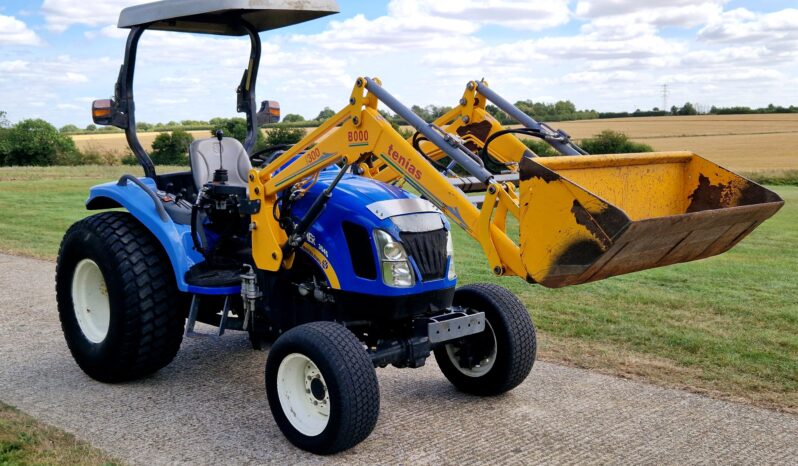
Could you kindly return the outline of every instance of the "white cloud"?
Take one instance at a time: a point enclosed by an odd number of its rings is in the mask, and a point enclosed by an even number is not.
[[[90,82],[88,76],[97,75],[97,70],[110,70],[111,62],[106,58],[102,58],[86,60],[77,60],[65,55],[45,61],[39,61],[33,62],[21,59],[0,61],[0,71],[4,72],[0,76],[0,85],[24,82],[31,86],[46,88],[53,86],[78,84]],[[11,89],[0,89],[4,95],[11,95]]]
[[[92,31],[88,31],[85,33],[88,38],[92,38],[98,34],[105,37],[109,38],[118,39],[125,39],[129,34],[129,29],[125,29],[119,28],[115,25],[109,25],[102,28],[98,32]]]
[[[481,43],[472,36],[483,26],[493,24],[515,29],[534,31],[566,24],[569,19],[568,0],[531,0],[521,1],[499,0],[446,0],[433,2],[421,0],[392,0],[388,5],[388,14],[369,20],[363,14],[341,21],[332,21],[326,31],[318,34],[292,36],[293,41],[316,46],[330,50],[343,50],[369,52],[396,51],[406,49],[433,49],[472,48]]]
[[[614,18],[620,18],[625,21],[663,26],[693,27],[705,23],[722,12],[722,7],[729,0],[580,0],[576,6],[575,12],[578,17],[592,20]]]
[[[42,41],[36,33],[27,27],[24,22],[12,16],[8,16],[0,15],[0,45],[41,45]]]
[[[658,30],[664,27],[692,28],[706,24],[722,14],[724,4],[728,0],[653,0],[649,1],[629,0],[580,0],[576,6],[575,13],[577,18],[589,21],[581,29],[584,34],[589,34],[596,40],[609,40],[634,39],[638,37],[651,37],[658,34]]]
[[[765,44],[769,49],[795,52],[798,51],[798,9],[788,9],[766,14],[756,13],[743,8],[739,8],[724,13],[699,31],[698,38],[704,41],[711,42],[757,44]]]
[[[601,72],[592,71],[585,71],[566,74],[561,80],[566,83],[585,84],[609,83],[624,82],[631,82],[640,81],[642,77],[640,73],[629,71]]]
[[[108,0],[98,1],[76,0],[44,0],[41,10],[44,15],[47,28],[56,32],[62,32],[74,25],[99,26],[111,24],[116,24],[121,8],[141,3],[141,0]]]
[[[414,0],[405,0],[401,2],[394,1],[389,7],[389,12],[398,15],[408,9],[405,5],[410,4],[412,9],[420,10],[433,17],[464,20],[479,25],[494,24],[510,28],[529,31],[536,31],[561,25],[569,22],[568,0],[448,0],[431,2]]]

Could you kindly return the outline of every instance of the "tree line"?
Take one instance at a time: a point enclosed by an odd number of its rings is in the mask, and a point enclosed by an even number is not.
[[[133,164],[139,163],[127,148],[122,154],[111,151],[103,151],[93,148],[79,149],[70,135],[58,129],[43,119],[26,119],[12,125],[7,118],[6,112],[0,110],[0,166],[98,165]],[[194,140],[193,136],[181,127],[170,131],[164,131],[159,133],[154,140],[150,154],[154,162],[159,165],[187,165],[187,152],[189,144]],[[266,134],[259,130],[256,145],[256,150],[272,145],[297,143],[306,133],[302,128],[278,127],[269,130]],[[243,143],[246,136],[246,120],[242,118],[220,119],[213,119],[214,126],[209,127],[209,136],[215,134],[217,129],[223,130],[226,135],[237,139]]]
[[[770,104],[766,107],[754,108],[743,106],[721,107],[713,106],[708,109],[695,103],[687,102],[681,106],[673,106],[669,109],[662,109],[655,107],[649,110],[636,109],[632,112],[601,112],[591,109],[578,110],[574,103],[568,100],[562,100],[552,103],[537,102],[530,100],[520,100],[515,102],[515,106],[534,119],[544,122],[568,121],[573,120],[640,117],[675,116],[710,114],[718,115],[725,114],[757,114],[780,113],[798,113],[798,106],[792,105],[788,107]],[[181,129],[186,131],[212,129],[226,124],[235,118],[219,118],[207,120],[185,120],[162,123],[137,122],[137,129],[141,132],[161,132]],[[293,113],[285,115],[280,123],[269,126],[308,127],[316,127],[337,113],[329,107],[325,107],[313,119],[307,119],[301,115]],[[410,110],[427,122],[432,122],[452,110],[451,106],[426,105],[428,106],[413,105]],[[80,128],[72,123],[60,127],[59,132],[66,134],[79,134],[99,132],[118,132],[122,130],[112,127],[98,127],[93,124]],[[516,124],[515,120],[495,106],[488,104],[485,109],[502,124]],[[380,113],[389,121],[395,125],[407,125],[401,118],[390,112],[381,109]]]
[[[79,150],[69,135],[82,133],[105,132],[120,132],[118,128],[89,125],[83,129],[71,124],[58,129],[42,119],[27,119],[11,125],[5,111],[0,111],[0,165],[57,165],[114,164],[119,162],[120,154],[104,152],[93,149]],[[711,114],[759,114],[798,113],[798,107],[793,105],[788,107],[771,104],[766,107],[755,108],[740,106],[706,108],[690,102],[664,110],[655,107],[650,110],[636,110],[632,112],[598,112],[594,110],[580,110],[569,100],[547,103],[524,100],[515,102],[516,107],[531,117],[543,122],[591,119]],[[242,118],[213,118],[207,121],[194,120],[170,121],[166,123],[138,122],[137,129],[142,132],[153,131],[161,133],[156,137],[151,155],[157,164],[182,164],[186,163],[187,147],[194,138],[187,132],[193,130],[209,130],[212,135],[219,129],[243,142],[246,136],[246,120]],[[335,111],[326,106],[315,118],[308,120],[298,114],[286,114],[280,124],[270,125],[266,135],[259,131],[256,149],[276,144],[292,144],[299,141],[305,133],[302,128],[316,126],[335,115]],[[582,141],[582,144],[594,145],[590,153],[611,153],[608,149],[637,152],[651,149],[633,145],[620,133],[598,135],[594,138]],[[452,110],[451,106],[415,105],[410,109],[426,122],[432,122]],[[514,120],[494,105],[486,105],[486,111],[503,124],[515,124]],[[381,109],[380,113],[398,130],[407,123],[396,115]],[[121,157],[123,163],[136,163],[136,159],[129,152]],[[545,146],[535,146],[533,150],[537,149],[547,156]]]

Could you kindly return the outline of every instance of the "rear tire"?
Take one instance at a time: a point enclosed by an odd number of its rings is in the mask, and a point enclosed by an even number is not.
[[[536,357],[536,334],[534,325],[526,308],[516,296],[504,288],[490,284],[475,284],[458,288],[455,293],[453,304],[460,307],[485,313],[486,327],[484,331],[437,347],[434,352],[436,360],[441,370],[448,380],[458,389],[466,393],[482,396],[492,396],[507,392],[522,383],[530,373]]]
[[[184,317],[170,261],[155,238],[130,214],[123,212],[108,212],[91,216],[76,223],[68,230],[61,244],[56,270],[56,292],[59,314],[66,342],[76,362],[87,375],[99,381],[112,383],[136,379],[155,372],[170,363],[176,354],[182,341]]]
[[[367,438],[376,425],[379,412],[379,388],[375,370],[370,358],[360,341],[344,326],[331,322],[312,322],[295,327],[279,337],[269,351],[265,374],[267,395],[271,411],[278,426],[290,442],[301,449],[318,454],[332,454],[352,447]]]

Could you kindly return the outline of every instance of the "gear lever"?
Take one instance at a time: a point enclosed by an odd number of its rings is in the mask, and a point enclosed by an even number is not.
[[[215,132],[215,135],[219,143],[219,152],[220,162],[219,169],[215,170],[214,174],[213,183],[216,184],[225,184],[228,180],[228,172],[223,166],[223,147],[222,142],[224,135],[223,131],[220,129]]]

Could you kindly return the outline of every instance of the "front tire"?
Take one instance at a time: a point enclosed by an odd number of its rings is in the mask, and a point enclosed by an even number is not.
[[[332,454],[352,447],[367,438],[376,424],[379,412],[379,389],[375,370],[370,358],[360,341],[347,328],[332,322],[313,322],[293,328],[278,338],[269,352],[265,374],[267,396],[272,414],[278,426],[290,442],[301,449],[318,454]]]
[[[89,376],[99,381],[112,383],[136,379],[152,373],[167,365],[175,357],[182,340],[184,318],[173,273],[168,259],[155,238],[130,214],[123,212],[107,212],[88,217],[71,226],[61,243],[56,270],[56,294],[61,324],[67,344],[77,364]]]
[[[445,376],[457,389],[466,393],[482,396],[492,396],[507,392],[522,383],[530,373],[536,357],[536,334],[534,325],[526,308],[517,297],[503,287],[490,284],[473,284],[456,289],[453,304],[456,306],[485,313],[486,326],[484,331],[437,347],[434,352],[437,363]]]

